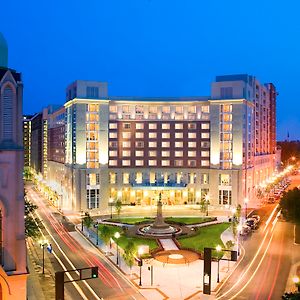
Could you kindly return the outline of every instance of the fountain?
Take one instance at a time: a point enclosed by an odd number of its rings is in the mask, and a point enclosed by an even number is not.
[[[181,228],[176,226],[172,226],[166,223],[162,215],[162,211],[161,192],[159,195],[159,199],[157,205],[157,214],[155,220],[153,224],[140,227],[138,230],[139,233],[145,235],[149,236],[156,237],[168,236],[181,233]]]

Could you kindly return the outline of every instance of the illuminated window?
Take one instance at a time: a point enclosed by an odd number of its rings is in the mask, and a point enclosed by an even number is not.
[[[204,157],[209,157],[209,151],[201,151],[201,156]]]
[[[176,173],[176,183],[179,184],[181,183],[182,177],[182,173],[180,172],[178,173]]]
[[[122,108],[122,112],[125,113],[129,113],[130,111],[129,106],[127,105],[123,105]]]
[[[224,113],[228,113],[232,112],[232,105],[221,105],[221,109]]]
[[[157,106],[149,106],[149,113],[157,113]]]
[[[230,162],[223,162],[222,165],[223,169],[231,169],[232,167],[232,163]]]
[[[196,151],[188,151],[188,157],[196,157]]]
[[[183,160],[175,160],[174,163],[175,166],[178,167],[183,166]]]
[[[109,138],[117,138],[117,132],[109,132]]]
[[[131,142],[129,141],[123,141],[122,144],[123,148],[127,148],[131,147]]]
[[[117,156],[117,151],[113,150],[110,150],[109,152],[109,156],[113,157]]]
[[[157,133],[155,132],[149,132],[149,138],[157,138]]]
[[[205,173],[204,173],[200,175],[200,183],[203,184],[209,184],[209,174]]]
[[[162,144],[162,148],[169,148],[170,146],[170,142],[167,142],[163,141]]]
[[[201,166],[209,166],[209,161],[207,160],[201,160]]]
[[[135,151],[135,155],[139,157],[144,156],[144,151]]]
[[[99,110],[99,105],[97,104],[87,104],[88,108],[87,110],[90,112],[98,112]]]
[[[148,143],[150,149],[151,148],[156,148],[157,146],[157,142],[153,142],[151,141]]]
[[[170,106],[163,106],[162,109],[162,113],[170,113]]]
[[[188,142],[188,147],[191,148],[195,148],[197,145],[197,143],[195,142]]]
[[[150,129],[154,130],[157,129],[157,124],[155,123],[149,123],[149,129]]]
[[[223,142],[222,145],[223,143],[223,147],[224,151],[232,151],[232,142]]]
[[[137,148],[143,148],[144,146],[144,142],[142,141],[139,141],[135,142],[136,149]]]
[[[226,131],[232,131],[232,124],[223,124],[223,131],[224,131],[228,132]]]
[[[156,157],[157,155],[157,151],[149,151],[149,156],[152,157]]]
[[[156,174],[154,172],[150,172],[149,178],[150,184],[154,184],[156,181]]]
[[[182,148],[183,146],[183,142],[175,142],[175,147],[178,148]]]
[[[86,130],[89,131],[98,131],[99,129],[99,124],[93,123],[90,123],[86,124]],[[112,123],[109,125],[114,124],[112,125],[117,125],[117,123]]]
[[[183,129],[183,123],[175,123],[175,129],[179,130],[182,129]]]
[[[130,160],[122,160],[122,166],[130,166]]]
[[[162,133],[162,138],[165,139],[169,139],[170,137],[170,133],[169,132],[167,133]]]
[[[162,157],[169,157],[170,155],[170,151],[162,151]]]
[[[170,124],[168,123],[163,123],[162,125],[162,129],[166,129],[164,130],[169,129],[170,129]]]
[[[117,160],[109,160],[109,165],[112,166],[117,166]]]
[[[204,148],[209,148],[210,147],[210,143],[208,142],[201,142],[201,147]]]
[[[117,174],[112,172],[110,172],[109,175],[109,183],[112,184],[116,184],[117,180]]]
[[[175,151],[175,157],[183,157],[183,151]]]
[[[129,184],[130,177],[129,173],[123,173],[123,184]]]
[[[110,106],[109,107],[109,111],[112,113],[117,113],[117,106],[113,105],[112,105]]]
[[[209,133],[208,132],[206,133],[207,132],[202,132],[201,134],[201,138],[204,139],[208,139],[209,137]]]
[[[201,125],[201,129],[206,130],[210,128],[209,123],[202,123]]]
[[[131,154],[132,153],[128,150],[123,150],[122,152],[122,156],[125,157],[129,157]]]
[[[201,109],[202,113],[209,113],[209,106],[202,106]]]
[[[183,113],[183,107],[181,106],[176,106],[175,108],[175,112],[180,114]]]
[[[122,134],[122,138],[129,139],[131,138],[131,132],[123,132]]]
[[[162,160],[161,163],[162,166],[169,166],[170,165],[170,161],[168,160]]]
[[[137,105],[135,108],[136,115],[137,114],[143,114],[144,112],[144,107],[140,105]]]
[[[136,160],[135,163],[136,166],[143,166],[144,165],[144,161],[142,160]]]
[[[197,124],[195,123],[189,123],[188,125],[188,129],[192,129],[192,130],[197,128]]]
[[[144,138],[144,133],[142,132],[136,132],[135,135],[136,138]]]
[[[179,139],[183,138],[183,132],[175,132],[175,139],[178,139],[181,138]]]
[[[136,128],[137,130],[141,130],[144,129],[144,123],[136,123]]]
[[[189,173],[189,183],[191,184],[195,184],[196,182],[196,174],[194,173]]]
[[[232,140],[232,134],[227,133],[223,133],[222,135],[221,133],[221,140],[228,141]]]
[[[229,174],[219,174],[219,185],[224,186],[231,186],[231,175]]]
[[[135,180],[137,184],[142,184],[143,180],[143,176],[142,172],[137,172],[136,175],[136,180]]]
[[[223,121],[226,122],[231,122],[232,120],[232,114],[224,114],[223,117]]]
[[[188,134],[188,138],[191,139],[193,139],[197,137],[196,132],[189,132]]]
[[[155,160],[149,160],[149,166],[156,166],[157,165],[157,161]]]
[[[188,113],[196,113],[196,106],[188,106]]]

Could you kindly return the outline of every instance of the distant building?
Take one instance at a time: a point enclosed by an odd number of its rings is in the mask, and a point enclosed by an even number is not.
[[[244,205],[245,197],[250,201],[249,205],[254,206],[259,202],[256,196],[260,185],[271,177],[276,168],[276,98],[276,90],[272,84],[261,84],[254,76],[242,75],[217,76],[213,83],[210,97],[164,98],[150,98],[108,97],[105,83],[99,82],[77,81],[69,86],[66,91],[67,101],[65,105],[65,135],[64,158],[48,160],[48,178],[61,196],[59,207],[78,211],[89,209],[107,209],[109,199],[118,199],[128,205],[154,205],[160,192],[163,202],[170,205],[187,204],[198,204],[209,199],[210,205],[226,208],[239,204]],[[64,153],[55,144],[49,148],[49,152]]]
[[[32,115],[25,115],[23,118],[23,137],[24,155],[24,167],[30,167],[31,157],[31,121]]]
[[[24,203],[23,168],[24,162],[23,155],[22,104],[23,85],[20,73],[7,67],[7,49],[6,42],[0,32],[0,275],[0,291],[1,299],[26,299],[26,287],[27,273],[26,252],[24,222]]]

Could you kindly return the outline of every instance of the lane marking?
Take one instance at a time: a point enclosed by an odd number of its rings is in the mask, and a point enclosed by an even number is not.
[[[273,216],[275,213],[275,212],[277,209],[279,205],[278,203],[275,208],[273,210],[271,214],[266,222],[265,226],[263,230],[263,234],[264,233]]]

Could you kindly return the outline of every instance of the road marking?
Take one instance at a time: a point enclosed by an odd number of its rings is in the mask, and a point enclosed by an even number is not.
[[[266,222],[266,224],[263,230],[263,234],[264,233],[273,216],[274,215],[277,208],[278,208],[279,204],[277,204],[275,208],[273,210],[271,214]]]

